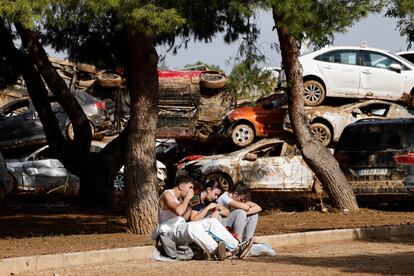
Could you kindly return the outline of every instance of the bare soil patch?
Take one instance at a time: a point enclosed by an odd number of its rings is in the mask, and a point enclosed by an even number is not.
[[[59,253],[111,248],[137,246],[154,244],[149,236],[138,236],[127,233],[124,211],[121,207],[88,207],[77,204],[76,199],[53,197],[46,197],[21,194],[0,203],[0,258],[6,258],[31,255]],[[323,213],[309,206],[304,210],[303,206],[294,209],[292,204],[289,208],[268,209],[261,213],[256,235],[269,235],[286,233],[335,229],[391,225],[414,224],[414,218],[413,207],[393,205],[362,207],[359,212],[351,213],[331,212]]]

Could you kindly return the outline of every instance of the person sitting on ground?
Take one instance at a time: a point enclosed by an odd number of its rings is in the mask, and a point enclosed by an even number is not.
[[[207,217],[212,217],[221,220],[222,216],[228,217],[229,213],[229,210],[223,206],[215,202],[222,191],[220,186],[217,180],[212,179],[207,181],[204,186],[204,188],[199,195],[195,195],[194,201],[191,205],[192,205],[192,210],[190,214],[190,221],[197,221],[203,219]]]
[[[217,199],[217,203],[221,205],[230,210],[230,212],[226,219],[223,222],[225,226],[230,228],[234,233],[236,233],[240,241],[241,242],[249,240],[253,238],[255,230],[257,225],[258,219],[258,213],[262,210],[259,205],[249,200],[250,194],[250,188],[245,184],[239,181],[234,187],[231,192],[225,192]]]
[[[193,196],[193,179],[187,175],[177,176],[174,188],[164,191],[160,197],[158,205],[159,209],[159,224],[153,235],[153,239],[157,239],[159,235],[166,235],[178,245],[182,244],[186,244],[194,242],[206,252],[216,256],[219,260],[223,260],[227,258],[226,248],[231,252],[237,252],[238,258],[244,258],[251,246],[251,242],[242,244],[237,241],[218,220],[214,218],[210,218],[198,221],[190,222],[186,222],[186,218],[190,215],[191,209],[189,205],[189,201]]]

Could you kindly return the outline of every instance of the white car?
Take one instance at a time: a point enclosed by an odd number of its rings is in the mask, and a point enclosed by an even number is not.
[[[414,51],[401,51],[403,52],[398,52],[396,53],[397,55],[402,57],[406,59],[412,63],[414,64]]]
[[[44,146],[31,154],[22,160],[6,160],[7,168],[10,177],[8,190],[20,190],[42,192],[48,193],[55,192],[75,195],[79,193],[79,177],[68,172],[60,161],[50,156],[50,152],[48,146]],[[114,179],[114,192],[122,192],[124,189],[124,167],[122,167]],[[163,186],[166,179],[166,166],[157,160],[157,177],[160,186]],[[91,151],[97,152],[103,147],[99,145],[91,145]]]
[[[385,50],[363,47],[356,47],[337,46],[333,47],[327,47],[322,49],[299,57],[299,60],[303,68],[303,72],[305,105],[312,106],[316,106],[322,104],[327,97],[377,99],[397,101],[401,100],[403,93],[412,94],[414,91],[414,64],[403,58],[391,52]]]
[[[270,139],[263,139],[245,148],[231,153],[209,156],[196,156],[198,159],[181,164],[177,174],[201,175],[206,177],[206,179],[217,179],[221,184],[224,189],[230,189],[237,181],[242,181],[249,186],[252,190],[291,191],[309,192],[314,188],[315,180],[314,174],[304,162],[297,148],[280,139],[274,138]],[[186,160],[192,160],[191,156]]]
[[[403,118],[414,118],[414,112],[398,104],[379,100],[368,100],[344,105],[337,107],[328,106],[308,107],[305,108],[305,115],[309,123],[312,132],[325,146],[329,146],[333,142],[337,142],[345,127],[350,124],[362,119],[380,119]],[[289,116],[286,116],[283,126],[284,130],[292,132]]]

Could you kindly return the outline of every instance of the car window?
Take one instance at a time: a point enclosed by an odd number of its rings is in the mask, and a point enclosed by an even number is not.
[[[372,104],[364,106],[360,108],[361,112],[366,115],[371,116],[375,115],[376,116],[380,116],[385,117],[389,111],[390,105],[386,104],[378,103],[374,104]]]
[[[272,145],[265,145],[251,152],[251,153],[255,154],[258,158],[269,157],[275,157],[280,156],[283,148],[284,143],[283,142]]]
[[[325,53],[324,53],[314,58],[316,59],[316,60],[333,63],[338,63],[352,65],[356,65],[357,63],[357,51],[353,50],[334,50],[336,51],[332,51]]]
[[[11,104],[5,108],[3,110],[3,115],[9,117],[27,113],[29,110],[29,101],[27,100],[23,100],[19,101],[14,102],[16,103]]]
[[[404,65],[388,56],[381,53],[374,52],[370,51],[362,51],[362,65],[364,66],[373,67],[377,68],[388,69],[391,64],[400,64],[404,69]]]

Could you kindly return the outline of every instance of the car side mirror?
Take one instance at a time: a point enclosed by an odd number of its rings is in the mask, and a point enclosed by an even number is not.
[[[389,66],[389,69],[398,73],[401,73],[402,68],[400,64],[392,63],[394,64],[390,64]]]
[[[357,109],[353,109],[355,110],[352,110],[351,114],[355,117],[357,117],[357,116],[362,114],[361,110]]]
[[[244,155],[243,160],[250,161],[256,161],[257,159],[257,155],[253,153],[246,153],[248,154]]]

